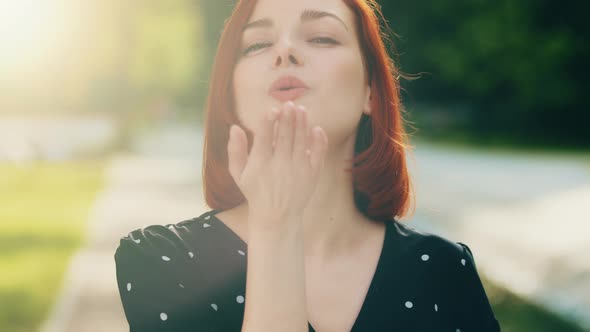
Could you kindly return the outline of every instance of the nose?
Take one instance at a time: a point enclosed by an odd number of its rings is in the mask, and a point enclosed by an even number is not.
[[[285,46],[279,46],[277,49],[277,53],[276,57],[274,61],[274,67],[287,66],[291,64],[298,66],[303,65],[303,61],[302,56],[298,55],[294,48],[290,44]]]

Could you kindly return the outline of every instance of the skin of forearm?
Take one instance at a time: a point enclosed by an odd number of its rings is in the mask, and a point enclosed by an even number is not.
[[[280,224],[284,226],[270,228],[255,225],[249,222],[248,231],[248,254],[245,309],[242,332],[274,332],[278,331],[293,332],[308,332],[308,324],[305,285],[304,254],[302,224],[300,217],[288,217],[288,220],[281,220]],[[274,221],[265,216],[250,216],[258,225],[268,225]],[[262,220],[253,218],[267,218],[268,222],[259,222]]]

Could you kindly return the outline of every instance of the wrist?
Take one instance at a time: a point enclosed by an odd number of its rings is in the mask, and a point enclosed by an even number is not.
[[[267,238],[282,239],[291,235],[296,235],[302,231],[302,216],[294,215],[285,215],[270,213],[259,214],[255,213],[250,213],[248,217],[248,234],[253,236]]]

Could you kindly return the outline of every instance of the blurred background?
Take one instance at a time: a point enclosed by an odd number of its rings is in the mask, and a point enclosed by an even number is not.
[[[234,0],[144,0],[140,1],[0,0],[0,332],[128,331],[116,287],[113,255],[120,238],[137,228],[153,224],[172,224],[207,211],[201,191],[201,172],[203,107],[214,53],[223,23],[233,7]],[[589,58],[587,2],[570,0],[555,1],[457,0],[452,2],[381,1],[383,13],[393,31],[391,53],[400,69],[414,79],[401,79],[406,118],[414,147],[409,160],[417,197],[417,212],[404,223],[471,245],[479,271],[503,331],[590,331],[590,146],[589,113],[583,97],[588,87],[585,67]]]

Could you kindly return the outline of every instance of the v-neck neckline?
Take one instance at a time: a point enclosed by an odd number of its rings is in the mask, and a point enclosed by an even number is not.
[[[360,320],[364,315],[372,294],[376,286],[376,280],[383,269],[385,253],[391,226],[391,220],[385,220],[385,230],[381,249],[376,267],[359,312],[354,322],[350,331],[352,332],[358,329],[358,324],[360,324]],[[218,213],[223,211],[215,209],[208,214],[217,222],[222,225],[223,228],[243,246],[247,254],[248,245],[237,233],[222,221],[215,216]],[[309,332],[317,332],[317,331],[308,320],[308,328]]]

